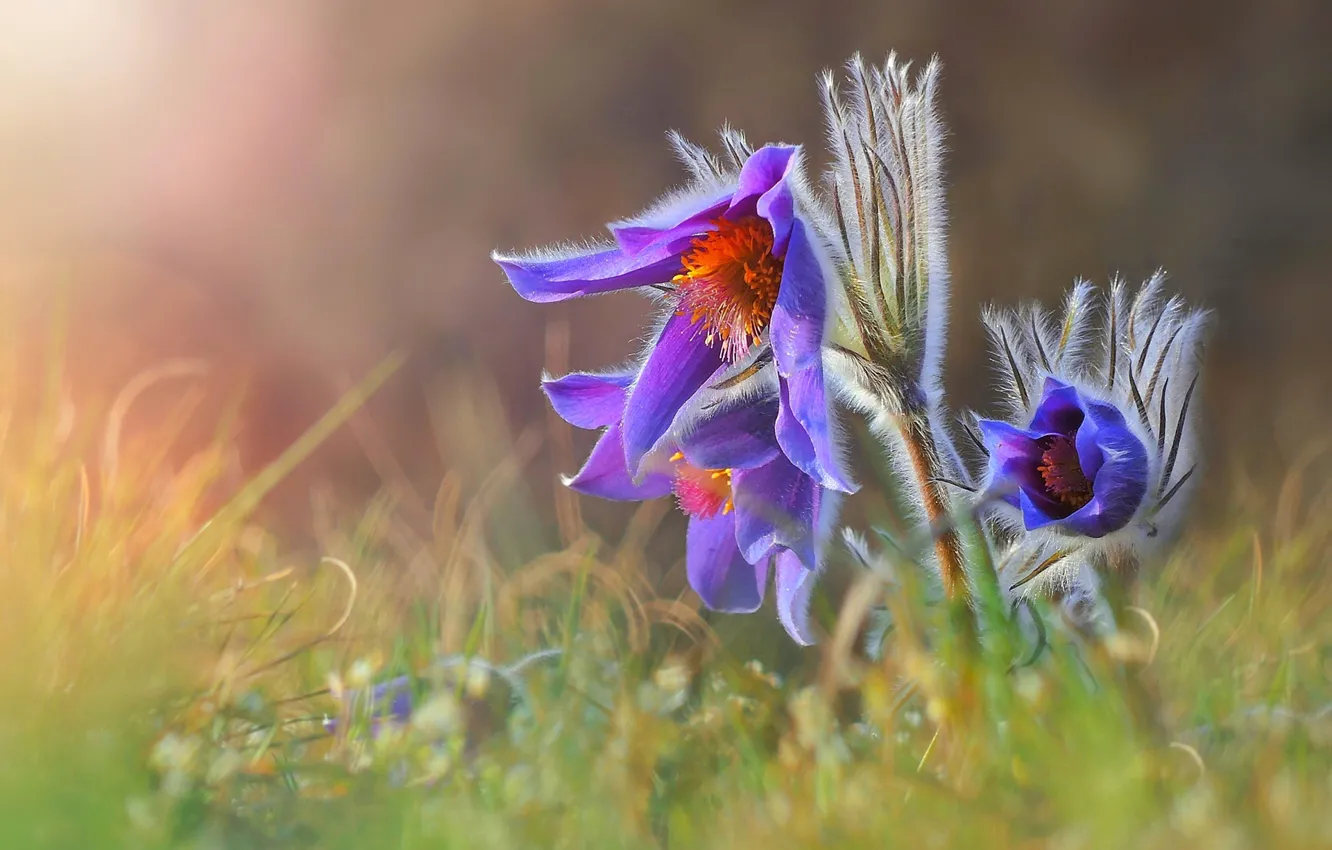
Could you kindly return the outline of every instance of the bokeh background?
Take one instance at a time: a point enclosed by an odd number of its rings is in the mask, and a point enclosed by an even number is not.
[[[955,403],[985,407],[989,368],[976,311],[982,302],[1055,297],[1076,277],[1141,279],[1163,265],[1181,291],[1216,311],[1204,394],[1215,481],[1261,486],[1328,429],[1332,381],[1332,238],[1332,7],[1320,0],[1031,2],[476,0],[213,2],[209,0],[0,0],[0,275],[23,372],[39,384],[52,343],[66,355],[61,385],[75,415],[109,399],[136,374],[169,358],[201,358],[209,364],[197,438],[243,387],[238,469],[253,470],[277,453],[390,349],[407,346],[412,360],[366,411],[359,434],[336,438],[280,490],[269,511],[296,535],[310,525],[311,488],[324,487],[353,502],[377,490],[388,466],[428,500],[447,468],[493,465],[501,424],[512,433],[546,422],[536,379],[548,357],[548,323],[567,323],[569,364],[585,368],[616,361],[636,350],[645,304],[629,294],[545,308],[520,301],[488,260],[488,252],[598,234],[601,223],[633,212],[682,178],[663,136],[671,127],[704,141],[727,119],[755,139],[807,142],[815,166],[825,161],[815,75],[859,50],[877,61],[891,48],[920,62],[937,53],[945,64],[941,108],[951,131],[953,329],[947,379]],[[556,471],[571,471],[569,452],[542,449],[527,469],[537,511],[547,511]],[[181,395],[168,382],[148,393],[130,425],[148,431]],[[63,341],[50,342],[53,317],[67,317]]]

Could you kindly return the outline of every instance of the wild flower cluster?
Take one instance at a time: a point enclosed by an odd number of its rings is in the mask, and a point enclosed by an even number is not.
[[[1193,420],[1204,315],[1164,292],[1160,273],[1132,293],[1116,279],[1103,294],[1079,281],[1057,315],[1037,305],[984,311],[1005,398],[996,417],[950,413],[941,382],[949,300],[943,130],[936,106],[937,60],[915,78],[893,54],[881,68],[851,59],[843,88],[827,73],[821,83],[832,163],[820,186],[808,177],[802,146],[774,143],[753,147],[739,131],[724,127],[716,154],[671,133],[689,181],[636,216],[608,224],[609,239],[494,257],[520,296],[546,303],[632,288],[650,300],[656,317],[647,350],[623,367],[544,378],[543,387],[558,415],[576,427],[602,431],[586,462],[566,483],[577,492],[623,501],[673,496],[689,520],[686,541],[688,580],[709,609],[752,613],[761,606],[772,573],[778,615],[794,641],[808,645],[817,639],[807,611],[812,591],[836,538],[839,502],[860,488],[848,462],[846,416],[863,414],[907,501],[915,506],[921,559],[933,564],[946,598],[966,603],[981,581],[1000,580],[1011,601],[1038,592],[1094,606],[1101,574],[1135,570],[1179,525],[1200,458]],[[979,552],[963,538],[966,521],[981,528]]]
[[[942,125],[936,109],[937,61],[915,77],[892,55],[877,69],[852,58],[842,88],[827,74],[822,82],[832,165],[819,186],[807,176],[801,146],[775,143],[755,147],[728,126],[716,154],[671,134],[690,180],[633,217],[611,223],[607,240],[494,257],[520,296],[546,303],[632,288],[648,299],[655,317],[646,350],[617,368],[544,377],[542,387],[559,418],[600,435],[583,465],[563,483],[578,493],[634,503],[672,496],[688,519],[685,544],[688,581],[708,610],[745,614],[761,609],[771,583],[778,618],[795,643],[813,645],[821,631],[809,613],[813,590],[840,542],[880,595],[851,592],[833,633],[834,658],[843,660],[869,620],[870,655],[896,620],[906,697],[916,692],[938,725],[974,703],[969,686],[954,688],[932,661],[991,627],[999,656],[1010,650],[1012,620],[1002,609],[1035,594],[1056,598],[1080,625],[1098,625],[1101,576],[1134,571],[1177,531],[1199,460],[1193,421],[1203,314],[1164,294],[1159,273],[1132,294],[1116,279],[1104,294],[1079,281],[1057,315],[1037,305],[985,310],[1004,402],[994,417],[949,409],[942,380],[949,305]],[[394,786],[431,786],[463,776],[505,798],[536,801],[571,780],[542,768],[544,754],[501,765],[479,743],[499,733],[519,752],[540,754],[559,745],[558,729],[601,730],[601,777],[651,784],[661,752],[720,746],[719,728],[782,729],[781,758],[837,772],[857,746],[874,746],[897,708],[881,710],[882,726],[834,723],[829,704],[810,690],[776,711],[781,687],[759,674],[761,697],[701,681],[690,662],[667,659],[631,690],[614,650],[585,645],[594,631],[501,666],[470,650],[409,669],[358,662],[327,681],[333,712],[320,720],[332,757],[351,772],[384,776]],[[848,439],[852,415],[861,417],[911,514],[904,528],[863,535],[838,523],[842,502],[859,491]],[[914,600],[943,596],[948,608],[928,653],[909,636]],[[927,587],[896,568],[899,561],[924,564]],[[555,697],[573,687],[587,702],[532,699],[531,691]],[[833,687],[848,672],[840,660],[826,672]],[[866,540],[890,544],[878,553]]]

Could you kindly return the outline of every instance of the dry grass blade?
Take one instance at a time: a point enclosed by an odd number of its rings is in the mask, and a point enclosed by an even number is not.
[[[578,501],[574,493],[558,482],[555,487],[554,496],[557,524],[560,530],[561,542],[566,546],[570,545],[583,534],[585,530]],[[568,371],[569,325],[565,320],[547,321],[545,337],[545,371],[551,375],[561,375]],[[547,412],[548,432],[555,451],[557,468],[575,468],[572,427],[550,408]]]
[[[466,613],[472,599],[467,591],[470,581],[462,568],[468,550],[476,553],[483,548],[480,532],[495,500],[513,486],[521,472],[536,455],[542,443],[541,433],[529,428],[520,435],[505,458],[482,483],[476,495],[469,501],[447,556],[444,560],[439,595],[441,610],[441,639],[445,652],[459,652],[470,620]],[[489,558],[482,552],[472,559],[483,572],[481,577],[486,596],[492,595],[495,582],[491,581]]]
[[[165,362],[153,368],[142,371],[129,381],[117,396],[107,416],[107,422],[103,438],[101,464],[104,489],[110,489],[111,482],[115,482],[119,469],[120,442],[125,419],[136,400],[147,390],[157,383],[168,379],[189,377],[198,378],[207,374],[208,368],[204,361],[196,359],[178,359]]]
[[[497,618],[502,626],[512,626],[518,622],[519,603],[524,599],[547,596],[548,587],[558,577],[583,575],[595,582],[612,596],[625,616],[629,644],[636,648],[644,646],[643,624],[646,620],[645,606],[636,590],[614,569],[596,560],[593,556],[595,541],[588,539],[583,541],[584,551],[568,550],[539,557],[509,577],[498,592],[496,603]]]
[[[1332,448],[1332,437],[1325,436],[1307,445],[1294,460],[1285,476],[1276,501],[1275,522],[1278,540],[1285,542],[1293,540],[1297,534],[1299,508],[1302,497],[1304,475],[1317,458]]]
[[[1155,618],[1146,609],[1135,606],[1128,606],[1124,609],[1137,615],[1146,622],[1152,634],[1152,639],[1147,658],[1145,659],[1144,664],[1149,666],[1155,659],[1161,643],[1161,630]]]
[[[721,642],[715,632],[700,615],[698,611],[679,600],[671,599],[652,599],[642,604],[647,623],[660,623],[674,627],[695,642],[705,642],[715,648],[721,648]]]
[[[296,647],[271,659],[243,674],[240,678],[247,679],[277,667],[328,640],[338,633],[350,618],[358,599],[359,587],[355,574],[346,562],[336,558],[325,556],[319,562],[336,567],[346,580],[349,588],[348,596],[342,612],[334,624],[316,637],[300,644]]]
[[[858,643],[858,638],[875,604],[882,597],[885,581],[877,571],[864,571],[848,591],[843,601],[829,641],[823,651],[824,664],[821,673],[821,685],[825,695],[830,696],[843,687],[855,681],[858,666],[853,657],[853,653]]]
[[[346,394],[275,460],[258,473],[209,520],[180,550],[177,561],[199,557],[215,547],[221,537],[229,530],[229,526],[249,515],[269,492],[333,433],[339,428],[398,370],[405,360],[405,353],[395,352],[386,358],[356,387]]]

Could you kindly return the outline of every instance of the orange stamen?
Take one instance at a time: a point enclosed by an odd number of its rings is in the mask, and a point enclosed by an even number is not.
[[[1091,500],[1093,493],[1092,485],[1085,477],[1074,442],[1066,436],[1045,437],[1041,442],[1044,451],[1037,469],[1050,496],[1075,510],[1081,508]]]
[[[749,216],[733,221],[721,217],[711,222],[713,229],[695,238],[682,258],[683,271],[672,279],[678,287],[677,315],[690,315],[692,323],[702,322],[709,344],[720,342],[724,357],[733,362],[746,355],[751,345],[758,344],[772,316],[781,282],[783,261],[772,254],[774,237],[771,226],[760,216]]]

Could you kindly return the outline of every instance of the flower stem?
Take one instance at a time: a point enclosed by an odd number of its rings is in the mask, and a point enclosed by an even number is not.
[[[965,567],[960,536],[951,515],[950,505],[939,478],[941,474],[939,456],[927,414],[922,411],[908,414],[899,420],[899,431],[908,455],[934,542],[934,548],[946,597],[950,600],[964,603],[968,601],[970,592]]]

